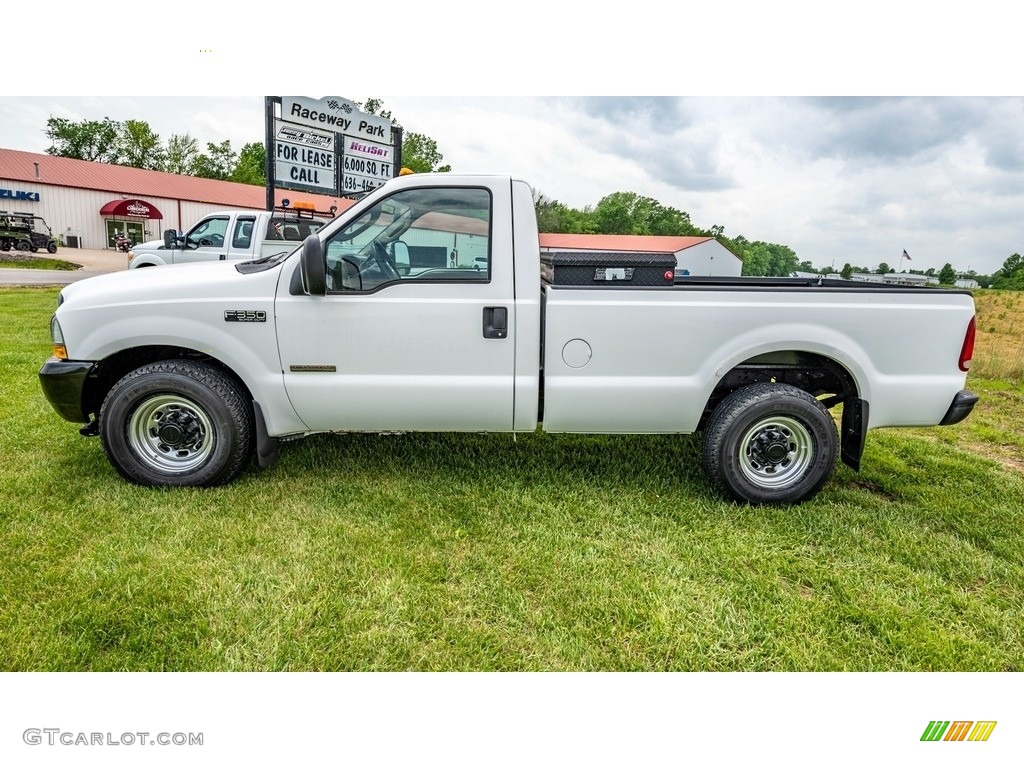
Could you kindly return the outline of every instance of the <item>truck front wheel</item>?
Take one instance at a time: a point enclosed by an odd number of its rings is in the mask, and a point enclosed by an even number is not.
[[[246,399],[234,381],[209,365],[183,360],[166,360],[143,366],[128,374],[115,384],[106,397],[100,411],[99,430],[108,458],[121,475],[131,481],[144,486],[182,486],[203,487],[228,483],[242,471],[252,451],[253,443],[252,415]]]
[[[731,498],[757,505],[798,503],[813,497],[825,483],[833,470],[837,455],[837,428],[829,412],[818,400],[802,390],[784,384],[762,383],[743,388],[726,397],[712,415],[703,436],[703,467],[713,483]]]

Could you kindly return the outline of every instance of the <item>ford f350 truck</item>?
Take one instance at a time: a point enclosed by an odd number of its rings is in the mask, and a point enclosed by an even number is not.
[[[837,457],[857,470],[869,428],[952,424],[968,416],[978,397],[963,389],[974,345],[974,305],[970,293],[816,280],[737,278],[676,278],[671,266],[628,254],[545,258],[542,266],[531,188],[510,177],[427,174],[389,180],[291,252],[249,261],[110,274],[75,283],[62,289],[51,325],[55,353],[39,371],[43,391],[59,414],[100,438],[111,463],[128,480],[147,486],[211,486],[235,479],[254,454],[262,467],[274,463],[283,440],[315,433],[434,431],[510,432],[655,433],[703,433],[703,465],[713,483],[732,499],[758,504],[796,503],[814,496],[830,476]],[[841,405],[841,419],[828,410]]]

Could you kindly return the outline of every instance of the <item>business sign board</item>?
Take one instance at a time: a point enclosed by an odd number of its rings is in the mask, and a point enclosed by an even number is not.
[[[337,160],[335,135],[328,133],[275,121],[274,164],[274,179],[276,187],[302,190],[328,195],[338,194]]]
[[[343,148],[343,174],[342,191],[347,192],[359,192],[375,188],[394,176],[394,148],[389,145],[376,143],[353,137],[345,137]]]
[[[334,151],[335,145],[335,134],[314,130],[301,126],[285,123],[280,120],[275,120],[275,135],[277,140],[301,144],[323,150]]]
[[[284,96],[279,98],[281,115],[274,117],[271,102],[278,99],[268,98],[268,165],[273,165],[271,177],[274,187],[309,191],[327,195],[337,195],[368,191],[397,175],[401,129],[393,126],[389,119],[361,111],[355,103],[341,97],[326,97],[319,99],[297,96]],[[273,198],[272,189],[268,189],[268,206]],[[273,129],[269,128],[272,119]]]
[[[391,121],[385,118],[362,112],[354,102],[340,97],[325,97],[321,99],[284,96],[282,100],[282,120],[289,122],[325,129],[348,136],[374,141],[389,142],[391,138]]]

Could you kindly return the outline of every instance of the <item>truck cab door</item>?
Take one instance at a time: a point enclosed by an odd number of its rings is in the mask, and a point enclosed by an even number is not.
[[[223,260],[226,256],[228,249],[227,239],[231,217],[224,215],[206,217],[197,224],[186,234],[183,246],[174,251],[173,263],[191,263]]]
[[[356,206],[347,222],[323,240],[327,285],[325,297],[305,295],[299,277],[300,258],[291,259],[280,282],[275,310],[286,392],[301,419],[314,431],[511,431],[513,424],[516,335],[511,226],[511,192],[507,185],[493,185],[402,189],[362,211]],[[400,259],[408,262],[398,269],[394,255],[397,243]]]

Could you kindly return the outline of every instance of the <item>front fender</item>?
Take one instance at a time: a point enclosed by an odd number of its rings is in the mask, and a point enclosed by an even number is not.
[[[164,266],[171,263],[161,256],[153,253],[145,252],[146,253],[136,254],[134,258],[129,262],[129,269],[135,269],[154,266]]]

